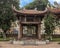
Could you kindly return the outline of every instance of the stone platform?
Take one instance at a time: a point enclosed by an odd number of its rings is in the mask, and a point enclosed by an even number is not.
[[[50,42],[46,41],[42,41],[30,40],[23,40],[21,41],[13,41],[13,44],[17,44],[26,45],[35,45],[46,44]]]

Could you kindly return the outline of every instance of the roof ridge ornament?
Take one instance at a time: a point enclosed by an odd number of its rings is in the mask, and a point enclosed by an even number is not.
[[[14,7],[12,3],[12,9],[16,12],[21,12],[17,10],[16,9],[15,5]]]
[[[49,8],[49,3],[47,3],[47,8]]]
[[[15,5],[14,7],[12,3],[12,9],[15,9],[16,11]]]

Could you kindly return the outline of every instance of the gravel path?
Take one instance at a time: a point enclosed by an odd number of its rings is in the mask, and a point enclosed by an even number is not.
[[[49,44],[43,45],[17,45],[9,44],[9,42],[0,42],[0,48],[60,48],[60,47],[59,43],[58,45],[57,42],[53,42]]]

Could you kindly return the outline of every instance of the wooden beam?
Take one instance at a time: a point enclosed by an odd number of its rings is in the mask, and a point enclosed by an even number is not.
[[[40,22],[21,22],[21,24],[40,24]]]

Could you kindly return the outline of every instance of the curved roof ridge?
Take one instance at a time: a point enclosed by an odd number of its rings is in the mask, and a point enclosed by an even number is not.
[[[28,10],[26,9],[22,10],[18,10],[14,7],[16,6],[12,6],[12,8],[15,12],[19,13],[28,14],[42,14],[46,13],[48,9],[47,8],[43,11],[33,10]]]

